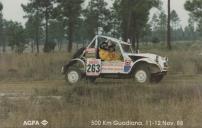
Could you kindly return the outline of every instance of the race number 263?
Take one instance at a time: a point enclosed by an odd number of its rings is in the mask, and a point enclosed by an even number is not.
[[[96,73],[100,72],[100,64],[88,64],[87,67],[87,72],[96,72]]]

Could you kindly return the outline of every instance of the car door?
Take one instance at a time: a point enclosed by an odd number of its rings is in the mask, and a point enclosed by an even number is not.
[[[115,50],[116,54],[120,55],[120,59],[115,60],[101,61],[101,73],[113,74],[122,73],[124,69],[124,63],[121,50],[120,51],[120,47],[116,42],[112,42],[116,45]]]

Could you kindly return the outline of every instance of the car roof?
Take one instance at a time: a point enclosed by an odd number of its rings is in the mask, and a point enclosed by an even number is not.
[[[97,39],[98,37],[105,38],[114,42],[127,45],[131,45],[131,44],[118,39],[111,37],[101,35],[97,35]]]

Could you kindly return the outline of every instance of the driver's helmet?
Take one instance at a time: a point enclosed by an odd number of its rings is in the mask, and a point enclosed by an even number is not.
[[[108,43],[108,49],[110,52],[114,52],[115,50],[115,44],[110,40],[109,39],[107,45]]]
[[[102,42],[100,46],[100,48],[104,50],[108,50],[108,46],[107,42]]]

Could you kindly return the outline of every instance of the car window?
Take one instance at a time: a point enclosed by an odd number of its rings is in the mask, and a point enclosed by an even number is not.
[[[100,45],[102,44],[108,41],[106,40],[108,39],[102,38],[98,38],[98,47],[102,46]]]
[[[131,45],[129,45],[121,44],[124,52],[129,53],[133,53],[133,51]]]
[[[115,51],[120,54],[121,54],[121,51],[119,45],[116,44]]]

